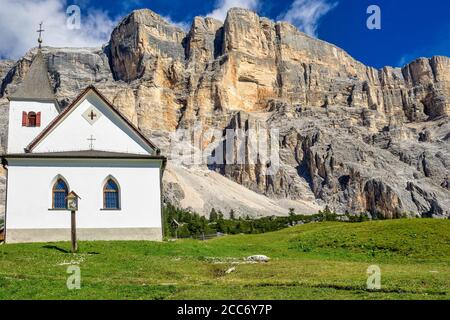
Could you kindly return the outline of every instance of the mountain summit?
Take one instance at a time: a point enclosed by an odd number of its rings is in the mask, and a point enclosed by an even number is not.
[[[125,17],[113,31],[109,43],[103,48],[42,48],[56,96],[61,106],[66,106],[82,88],[94,83],[120,111],[149,136],[165,147],[163,153],[171,153],[170,134],[178,129],[195,130],[200,123],[202,131],[257,127],[279,129],[280,169],[273,175],[266,175],[264,164],[245,165],[226,163],[209,167],[205,165],[182,165],[170,160],[164,178],[165,198],[173,204],[207,214],[213,207],[227,213],[232,209],[240,215],[260,215],[287,214],[288,208],[295,208],[297,213],[314,213],[326,205],[340,213],[369,213],[373,216],[391,218],[406,215],[444,216],[450,213],[450,57],[420,58],[400,68],[386,67],[378,70],[364,65],[336,46],[308,36],[286,22],[275,22],[248,10],[236,8],[230,10],[224,23],[211,18],[195,17],[188,34],[149,10],[138,10]],[[34,49],[12,66],[10,61],[0,62],[1,106],[2,136],[6,131],[6,96],[17,88],[37,51]],[[206,147],[211,140],[203,141],[202,147]]]

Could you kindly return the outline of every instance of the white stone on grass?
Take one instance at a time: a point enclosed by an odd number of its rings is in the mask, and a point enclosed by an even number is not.
[[[252,255],[254,256],[250,256],[246,258],[247,261],[262,262],[267,262],[271,259],[270,258],[264,255]]]
[[[227,274],[229,274],[235,271],[237,269],[234,267],[232,267],[228,269],[224,272]]]

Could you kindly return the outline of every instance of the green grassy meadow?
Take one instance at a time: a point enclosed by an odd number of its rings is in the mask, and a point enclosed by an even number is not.
[[[185,240],[162,242],[79,242],[80,252],[74,255],[66,252],[70,249],[70,243],[32,244],[0,244],[0,299],[450,299],[450,221],[426,219],[397,220],[356,223],[328,222],[307,224],[267,234],[228,236],[207,241]],[[367,268],[371,265],[378,265],[381,269],[381,290],[371,291],[366,288]],[[66,284],[68,276],[67,269],[69,264],[79,264],[81,271],[81,290],[68,290]],[[243,258],[255,254],[264,254],[272,259],[266,263],[248,263]],[[226,273],[233,266],[235,271]]]

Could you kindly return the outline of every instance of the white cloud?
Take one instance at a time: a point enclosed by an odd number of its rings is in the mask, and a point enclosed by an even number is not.
[[[293,24],[306,33],[312,36],[317,36],[317,30],[319,23],[320,19],[331,10],[339,4],[337,2],[331,3],[327,2],[327,0],[295,0],[290,7],[289,10],[279,17],[279,19],[287,21]]]
[[[400,67],[401,68],[407,64],[410,60],[409,55],[404,55],[406,56],[402,56],[397,63],[397,67]]]
[[[395,66],[401,68],[411,63],[420,57],[424,57],[431,56],[430,54],[425,54],[417,52],[414,52],[406,54],[402,55]]]
[[[190,28],[190,23],[183,21],[178,21],[178,22],[173,20],[170,16],[162,16],[162,18],[170,24],[175,26],[183,30],[184,32],[188,32]]]
[[[108,41],[111,32],[118,20],[111,19],[106,12],[92,9],[85,9],[81,8],[81,28],[72,30],[67,27],[67,19],[66,10],[68,6],[65,0],[2,0],[0,14],[0,57],[4,57],[16,59],[22,56],[31,48],[37,46],[37,39],[38,35],[36,31],[40,22],[43,21],[43,28],[45,31],[43,34],[43,46],[66,47],[95,47],[100,46]]]
[[[234,7],[244,8],[246,9],[255,10],[258,8],[259,4],[259,0],[219,0],[216,4],[214,10],[210,13],[205,16],[207,16],[223,21],[225,20],[228,10]]]

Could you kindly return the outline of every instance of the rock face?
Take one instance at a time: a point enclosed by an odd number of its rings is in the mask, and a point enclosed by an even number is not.
[[[181,206],[206,214],[213,206],[227,213],[231,209],[242,215],[284,214],[291,206],[299,212],[313,213],[326,204],[340,213],[369,213],[374,216],[392,218],[405,215],[446,216],[450,211],[450,57],[420,58],[403,67],[375,69],[364,65],[336,46],[310,37],[286,22],[274,22],[247,10],[235,8],[230,10],[224,23],[210,18],[195,17],[188,34],[168,23],[150,10],[136,10],[121,21],[112,33],[110,43],[100,49],[71,49],[43,48],[53,85],[60,103],[64,107],[88,84],[95,84],[111,101],[122,112],[169,155],[173,149],[171,134],[177,130],[187,129],[191,134],[217,129],[224,133],[222,145],[216,138],[205,136],[198,147],[211,157],[219,150],[227,152],[229,147],[226,129],[246,130],[251,128],[278,129],[277,149],[279,157],[278,171],[268,175],[268,163],[261,160],[253,164],[237,164],[227,158],[223,163],[182,165],[171,158],[165,180],[165,198]],[[7,94],[13,91],[26,72],[36,51],[32,50],[13,65],[11,61],[0,61],[1,95],[0,108],[4,108],[0,118],[3,123],[1,135],[5,138],[7,115]],[[248,139],[241,147],[246,158],[250,157],[251,146]],[[209,142],[215,146],[209,151]]]

